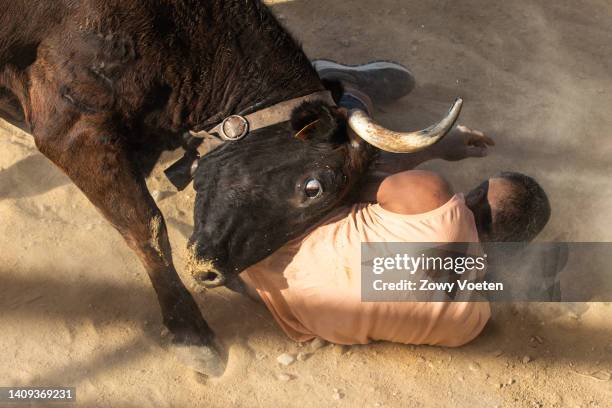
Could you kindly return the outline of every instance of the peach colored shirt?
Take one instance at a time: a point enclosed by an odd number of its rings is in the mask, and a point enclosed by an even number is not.
[[[295,341],[306,341],[317,336],[337,344],[364,344],[378,339],[408,344],[424,344],[450,346],[460,346],[472,340],[479,334],[490,317],[490,308],[488,302],[361,302],[361,242],[479,242],[473,215],[466,205],[463,196],[459,194],[454,196],[444,205],[430,212],[414,215],[405,215],[389,212],[377,204],[356,204],[349,208],[339,209],[323,223],[301,238],[289,243],[267,258],[246,270],[242,275],[247,284],[255,289],[283,330]]]

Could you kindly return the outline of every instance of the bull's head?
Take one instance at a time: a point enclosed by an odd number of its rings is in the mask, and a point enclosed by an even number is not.
[[[452,127],[461,110],[461,100],[457,100],[445,118],[436,125],[418,132],[399,133],[388,130],[376,124],[363,110],[347,111],[323,102],[305,103],[292,111],[291,120],[251,132],[242,140],[225,143],[200,159],[194,174],[194,186],[197,192],[195,207],[195,229],[190,241],[191,271],[200,282],[209,287],[221,285],[247,267],[261,260],[290,240],[302,234],[340,203],[366,170],[379,149],[399,153],[411,153],[427,148],[441,139]]]

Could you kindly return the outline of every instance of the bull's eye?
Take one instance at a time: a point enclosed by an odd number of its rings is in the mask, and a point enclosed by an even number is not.
[[[313,199],[318,197],[322,194],[323,190],[321,183],[318,180],[314,179],[310,179],[306,181],[305,186],[305,195],[309,198]]]

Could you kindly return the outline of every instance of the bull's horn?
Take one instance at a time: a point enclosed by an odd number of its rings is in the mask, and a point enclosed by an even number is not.
[[[360,137],[370,144],[384,151],[395,153],[413,153],[424,149],[434,144],[440,140],[451,130],[459,116],[463,102],[462,98],[457,98],[445,117],[438,123],[423,130],[412,132],[395,132],[385,128],[375,123],[371,117],[362,110],[354,109],[349,112],[348,121],[350,128]]]

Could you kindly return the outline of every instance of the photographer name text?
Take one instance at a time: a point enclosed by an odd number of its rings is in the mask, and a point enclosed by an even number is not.
[[[382,280],[375,280],[373,283],[373,289],[377,291],[422,291],[427,292],[442,291],[451,293],[457,289],[464,291],[504,291],[503,283],[482,281],[483,282],[474,282],[466,280],[458,280],[454,282],[437,282],[424,279],[422,279],[417,282],[408,280],[401,280],[397,282],[386,282]]]

